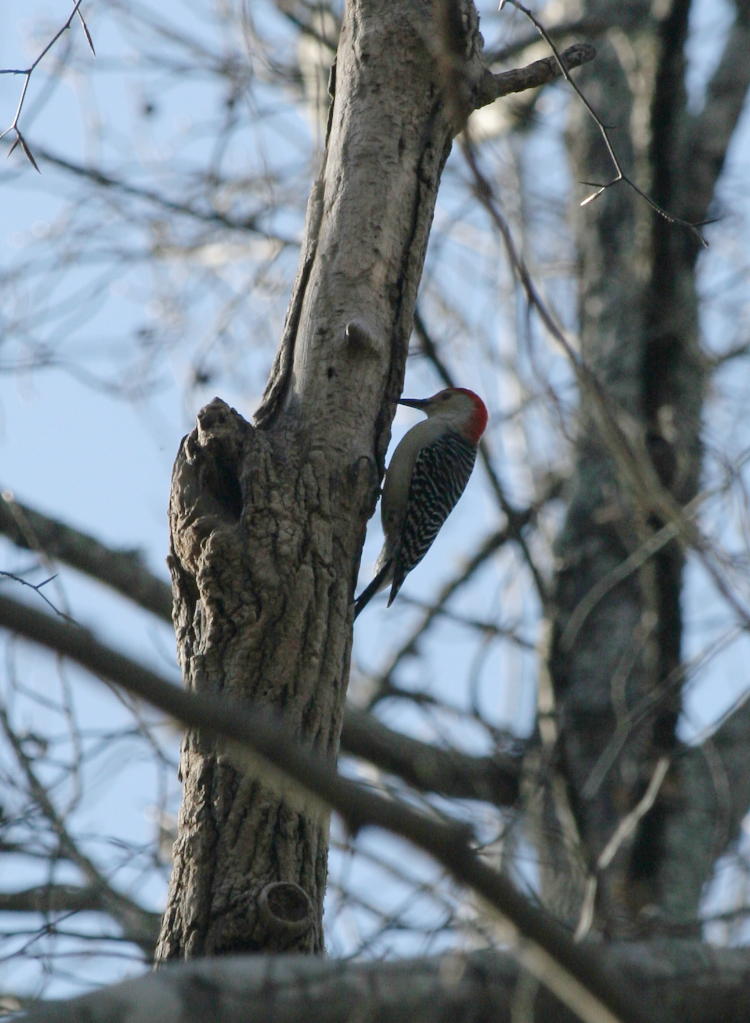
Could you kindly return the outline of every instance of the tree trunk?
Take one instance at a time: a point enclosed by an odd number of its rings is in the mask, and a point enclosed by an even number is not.
[[[681,757],[675,730],[681,703],[681,592],[685,547],[667,533],[676,520],[663,513],[662,489],[682,508],[696,495],[701,464],[700,427],[704,387],[695,272],[699,241],[687,227],[667,221],[623,182],[609,188],[576,217],[581,264],[580,325],[582,357],[595,374],[623,437],[648,467],[652,486],[638,490],[624,471],[622,458],[601,431],[596,397],[583,390],[575,469],[569,482],[569,511],[558,542],[559,565],[552,605],[548,685],[542,687],[542,700],[556,708],[556,730],[546,738],[558,765],[557,807],[572,855],[563,870],[557,840],[549,846],[556,865],[547,873],[548,893],[574,923],[583,891],[570,883],[569,869],[598,878],[597,925],[609,934],[631,934],[662,927],[684,933],[695,927],[707,860],[711,858],[703,844],[691,871],[676,850],[678,833],[684,841],[684,811],[692,802],[703,807],[705,793],[691,790],[697,776],[692,758]],[[673,215],[694,223],[705,219],[720,165],[705,138],[706,124],[688,114],[684,81],[688,3],[672,2],[657,19],[650,4],[635,0],[622,11],[628,27],[627,46],[617,34],[599,47],[595,69],[580,76],[579,83],[605,124],[625,172],[645,192]],[[575,180],[609,182],[615,174],[598,130],[586,112],[577,104],[569,140]],[[651,807],[604,871],[597,862],[619,823],[642,799],[660,756],[671,758],[671,770]],[[736,122],[735,100],[725,88],[719,118],[723,131]],[[594,16],[593,3],[584,5],[585,15]]]
[[[174,613],[180,661],[186,686],[223,694],[278,712],[299,742],[332,761],[337,755],[350,658],[352,597],[366,521],[373,509],[395,401],[400,394],[414,307],[439,180],[454,132],[432,46],[435,39],[432,5],[388,0],[363,0],[347,4],[337,58],[334,95],[322,170],[310,197],[301,261],[277,360],[254,427],[217,398],[199,414],[197,427],[183,442],[173,474],[170,514]],[[323,951],[322,913],[326,876],[328,816],[319,806],[305,804],[259,764],[240,764],[233,753],[190,733],[184,743],[181,768],[184,790],[172,880],[156,959],[244,951]],[[476,21],[467,20],[467,70],[478,67]]]

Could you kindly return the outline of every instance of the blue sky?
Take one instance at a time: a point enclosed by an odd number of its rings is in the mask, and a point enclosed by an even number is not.
[[[190,429],[198,408],[217,392],[248,415],[257,403],[280,330],[296,253],[282,249],[256,281],[257,253],[269,254],[265,241],[255,240],[234,261],[213,248],[209,231],[196,244],[193,267],[206,266],[202,282],[185,307],[170,307],[169,294],[184,282],[185,267],[166,256],[152,269],[122,258],[118,273],[100,278],[99,265],[53,262],[15,281],[0,309],[0,484],[33,506],[88,531],[114,547],[142,550],[152,569],[166,579],[167,505],[171,467],[181,436]],[[125,32],[119,19],[94,3],[85,4],[98,54],[90,56],[77,25],[35,75],[22,125],[30,141],[81,163],[101,161],[139,183],[170,192],[173,154],[199,169],[211,142],[215,96],[200,75],[170,86],[156,66],[134,75],[132,57],[144,42]],[[482,392],[494,416],[489,439],[504,458],[504,480],[520,502],[531,484],[520,441],[542,448],[545,440],[521,436],[513,418],[514,386],[485,356],[483,345],[496,345],[505,360],[514,360],[527,317],[520,302],[495,326],[492,313],[499,293],[512,294],[502,251],[474,210],[442,244],[464,275],[458,283],[428,268],[424,287],[432,296],[466,294],[463,335],[454,323],[442,323],[461,384]],[[485,714],[502,726],[529,727],[534,704],[534,658],[528,651],[495,647],[483,660],[469,656],[466,629],[448,621],[425,646],[425,661],[406,665],[399,680],[419,688],[428,682],[460,706],[469,701],[472,681]],[[43,162],[41,179],[15,155],[0,170],[5,245],[0,252],[0,274],[21,259],[63,249],[67,234],[88,231],[110,260],[119,223],[103,203],[64,220],[71,186],[67,178]],[[288,199],[268,226],[292,238],[300,234],[306,186],[316,155],[316,133],[303,111],[275,111],[276,100],[261,82],[254,84],[256,135],[238,135],[221,159],[225,168],[243,167],[253,178],[252,202],[260,209],[281,190],[273,175],[283,165],[294,166]],[[708,345],[722,348],[727,337],[747,330],[746,235],[749,132],[747,117],[736,141],[724,190],[727,214],[712,231],[712,252],[703,261],[702,288],[729,296],[706,307]],[[170,631],[63,567],[56,599],[67,600],[74,616],[121,649],[131,650],[177,679]],[[88,777],[92,799],[74,812],[82,830],[148,839],[155,829],[150,813],[160,779],[146,760],[114,764],[101,754],[102,781]],[[403,592],[418,599],[449,578],[477,538],[497,527],[499,517],[477,470],[476,480],[441,534],[433,555],[413,575]],[[741,638],[716,657],[691,690],[687,729],[698,732],[746,690],[747,640]],[[0,67],[27,64],[67,6],[54,0],[5,0]],[[503,555],[486,570],[460,609],[479,617],[503,595],[502,615],[528,625],[528,641],[536,642],[536,605],[527,578],[512,574]],[[715,383],[707,437],[716,448],[728,441],[737,457],[748,448],[748,433],[736,409],[747,403],[750,375],[732,364]],[[356,627],[355,666],[379,666],[406,632],[413,614],[404,600],[401,612],[373,603]],[[698,564],[693,564],[685,603],[690,656],[726,627],[726,617]],[[717,51],[728,6],[707,1],[697,6],[691,81],[696,103]],[[101,684],[72,673],[77,709],[86,725],[115,722],[121,709]],[[166,21],[176,16],[181,26],[221,51],[224,36],[200,16],[202,4],[165,0],[153,17]],[[33,651],[12,649],[13,663],[33,689],[47,685],[52,662]],[[435,225],[443,230],[459,219],[461,165],[455,163]],[[421,360],[410,361],[405,391],[419,396],[437,389],[438,381]],[[18,96],[19,80],[3,75],[0,79],[0,122],[10,123]],[[435,723],[393,708],[384,710],[389,722],[426,734]],[[361,561],[366,581],[381,543],[376,518]],[[566,370],[560,354],[536,342],[550,376],[564,379]],[[535,150],[503,154],[510,171],[515,154],[529,166],[555,144],[546,136]],[[283,25],[258,4],[272,34],[284,56]],[[163,225],[166,240],[184,238],[190,231],[177,217]],[[27,559],[1,544],[6,571],[18,571]],[[126,886],[141,877],[141,864],[123,864],[117,878]],[[453,733],[459,743],[477,744],[483,737],[466,723]],[[563,101],[556,91],[540,113],[553,124]],[[74,69],[60,79],[55,62],[71,46]],[[417,416],[401,409],[394,424],[394,442]],[[194,367],[208,367],[213,377],[205,386],[189,386]],[[746,274],[732,292],[720,290],[737,267]],[[164,889],[152,878],[147,890],[155,906]],[[16,330],[21,312],[33,318],[26,334]],[[99,968],[98,979],[118,974],[119,964]],[[123,231],[122,247],[135,246],[138,233]],[[159,359],[148,346],[158,323]],[[101,290],[91,308],[81,298],[97,287]],[[552,193],[562,196],[568,181],[562,173]],[[221,310],[234,310],[234,317],[217,329]],[[488,13],[486,35],[502,30]],[[378,873],[360,865],[365,886]],[[731,547],[743,539],[739,527],[726,540]],[[155,104],[159,116],[143,118],[146,104]],[[229,196],[226,208],[233,212],[243,201]],[[112,397],[112,381],[125,389],[125,396]]]

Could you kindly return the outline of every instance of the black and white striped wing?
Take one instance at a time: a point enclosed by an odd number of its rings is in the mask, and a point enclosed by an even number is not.
[[[421,560],[427,552],[445,520],[465,489],[473,468],[476,456],[476,447],[457,433],[449,432],[421,450],[415,462],[402,529],[399,547],[395,554],[394,574],[388,605],[393,601],[407,575]]]

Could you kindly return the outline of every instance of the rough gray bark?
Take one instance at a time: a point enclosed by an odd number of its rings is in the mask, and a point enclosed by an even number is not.
[[[73,1023],[84,1018],[91,1023],[149,1023],[156,1018],[165,1023],[203,1023],[208,1014],[213,1023],[243,1023],[250,1018],[285,1023],[313,1017],[317,1023],[347,1023],[358,1018],[373,1023],[476,1023],[480,1021],[507,1023],[517,1020],[563,1023],[577,1019],[549,993],[525,976],[512,956],[485,952],[392,962],[345,963],[287,956],[270,960],[232,957],[169,966],[160,971],[65,1003],[48,1003],[30,1014],[27,1023]],[[649,1023],[725,1023],[747,1019],[747,991],[750,968],[745,950],[710,949],[696,942],[674,942],[610,945],[605,952],[609,970],[636,986],[645,1003],[654,1007]]]
[[[395,400],[400,392],[414,306],[439,180],[454,131],[431,46],[435,38],[431,4],[368,2],[348,3],[337,56],[335,90],[323,166],[310,198],[300,267],[276,364],[254,427],[217,399],[201,412],[196,430],[184,441],[175,466],[170,509],[172,570],[179,655],[186,685],[279,712],[298,741],[331,761],[337,755],[350,655],[352,594],[365,523],[373,504]],[[322,907],[326,876],[327,816],[237,768],[230,755],[190,733],[181,756],[184,791],[173,874],[157,959],[245,950],[323,950]],[[475,26],[465,36],[467,81],[479,76]]]
[[[655,802],[599,881],[598,926],[612,934],[629,934],[649,927],[695,928],[705,869],[687,878],[670,831],[683,831],[681,816],[692,801],[693,759],[680,757],[675,735],[682,679],[680,593],[685,552],[678,540],[654,543],[670,520],[654,508],[662,504],[661,487],[682,507],[696,494],[700,473],[700,428],[705,366],[700,351],[695,268],[699,245],[689,230],[664,220],[622,183],[607,190],[576,217],[581,266],[580,325],[582,357],[596,375],[614,419],[651,474],[653,487],[639,493],[600,427],[596,396],[581,390],[581,433],[568,493],[569,510],[558,544],[559,564],[550,616],[552,626],[548,681],[542,698],[556,709],[555,751],[562,776],[557,801],[571,856],[564,870],[555,844],[556,867],[547,875],[558,895],[573,896],[566,910],[574,920],[582,891],[569,884],[571,863],[579,876],[596,873],[597,860],[620,820],[638,804],[660,755],[672,756],[672,769]],[[725,151],[714,145],[716,133],[727,143],[747,89],[747,69],[738,72],[730,88],[708,90],[716,127],[706,138],[706,117],[695,119],[686,109],[684,47],[690,3],[676,0],[656,18],[653,5],[636,0],[627,5],[628,47],[619,47],[616,35],[599,47],[596,69],[578,80],[605,124],[627,174],[662,207],[692,223],[705,220]],[[577,107],[569,140],[574,179],[605,183],[614,172],[596,127],[582,108]],[[747,5],[739,5],[735,35],[747,36]],[[574,5],[586,18],[598,16],[598,3]]]

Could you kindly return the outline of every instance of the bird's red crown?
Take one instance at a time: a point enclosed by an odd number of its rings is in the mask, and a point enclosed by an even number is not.
[[[484,432],[488,421],[488,411],[482,399],[474,392],[466,388],[455,388],[455,390],[466,395],[471,398],[474,406],[474,411],[472,416],[466,429],[466,434],[469,440],[476,444],[479,440]]]

